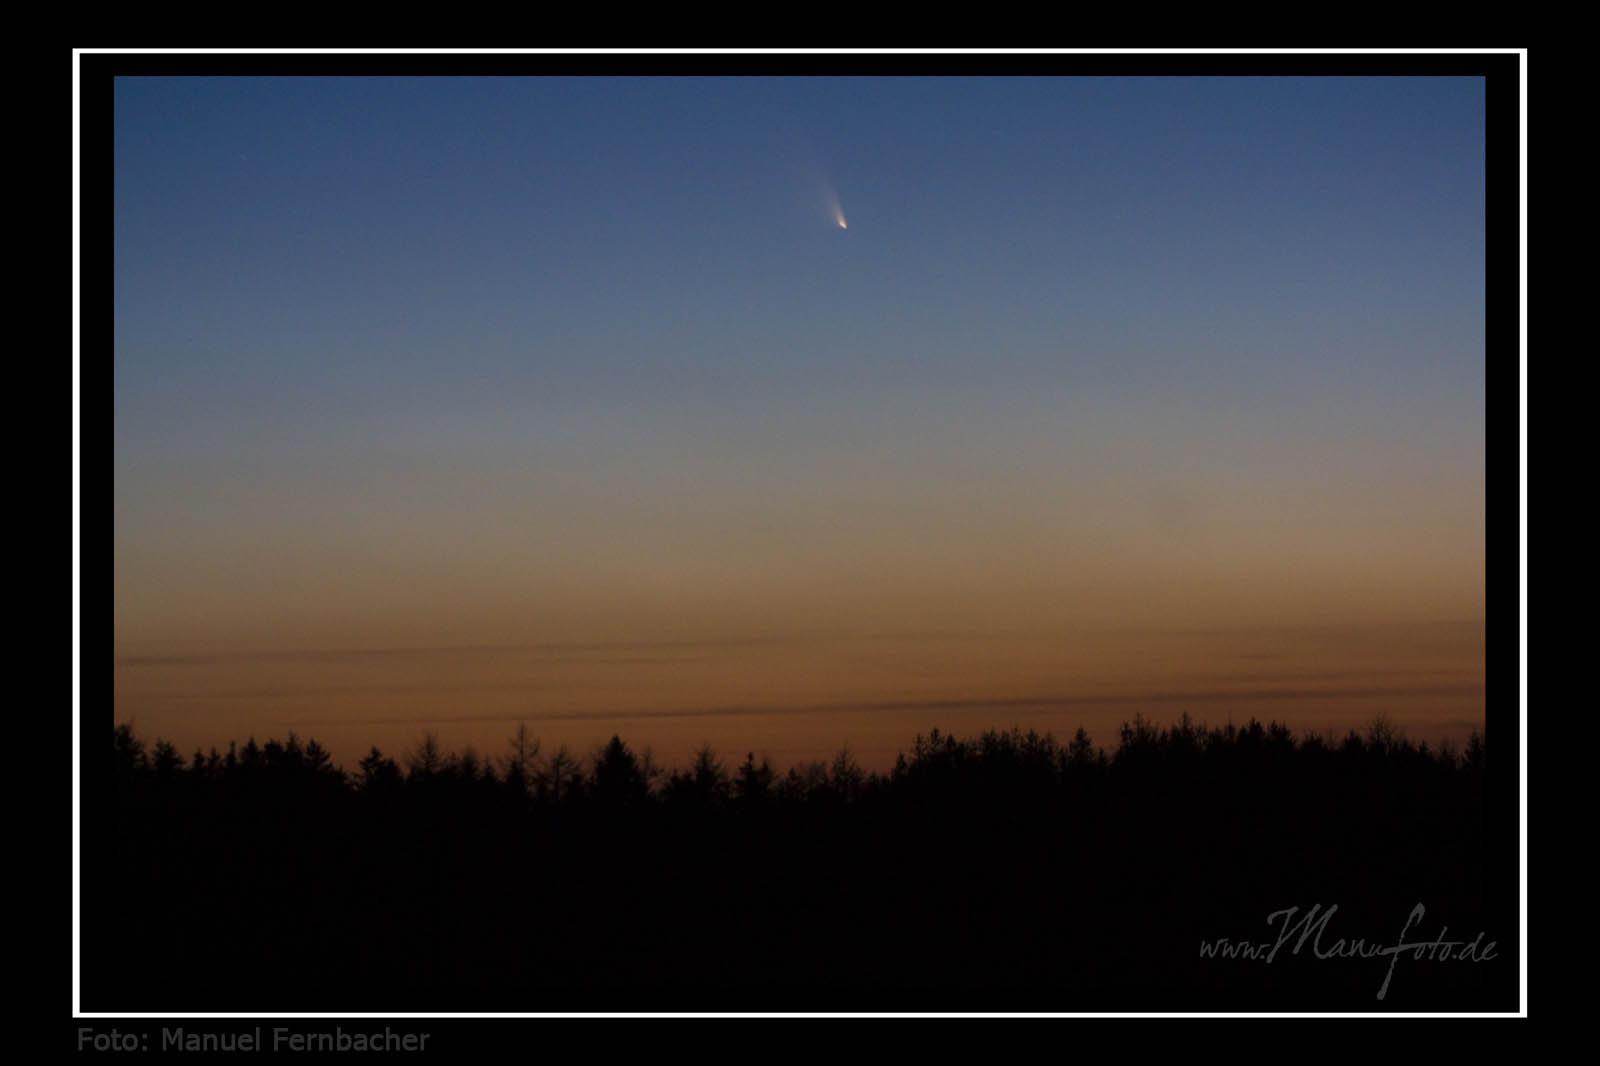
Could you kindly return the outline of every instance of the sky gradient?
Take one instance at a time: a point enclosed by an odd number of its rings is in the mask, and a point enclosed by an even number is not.
[[[1468,78],[618,79],[120,78],[115,97],[115,617],[117,717],[189,748],[297,729],[351,762],[372,742],[403,752],[423,729],[495,752],[517,719],[583,749],[616,730],[675,759],[704,739],[729,752],[891,751],[932,726],[964,733],[994,726],[1109,729],[1130,716],[1269,717],[1320,730],[1388,713],[1422,737],[1459,736],[1483,721],[1485,454],[1484,82]]]

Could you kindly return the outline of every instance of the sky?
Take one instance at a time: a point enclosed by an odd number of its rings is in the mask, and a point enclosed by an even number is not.
[[[881,765],[919,731],[1087,727],[1104,743],[1127,717],[1279,718],[1300,729],[1343,729],[1385,712],[1422,738],[1459,737],[1484,720],[1485,435],[1484,82],[1476,78],[1139,78],[121,78],[115,88],[115,716],[191,748],[298,730],[351,764],[373,743],[401,753],[424,731],[495,753],[516,723],[583,750],[614,732],[677,760],[702,742],[788,761],[850,746]]]

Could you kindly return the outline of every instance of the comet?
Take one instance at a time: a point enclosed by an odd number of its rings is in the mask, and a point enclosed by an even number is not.
[[[840,230],[848,230],[848,223],[837,189],[824,167],[813,153],[807,153],[809,157],[802,165],[803,176],[806,183],[810,185],[821,218],[829,219]]]
[[[833,188],[831,184],[824,179],[823,186],[826,207],[836,225],[842,230],[847,230],[848,226],[839,196]]]

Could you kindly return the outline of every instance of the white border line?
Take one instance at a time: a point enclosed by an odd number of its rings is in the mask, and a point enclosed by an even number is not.
[[[1527,289],[1527,49],[1314,49],[528,49],[140,49],[84,48],[73,50],[73,544],[73,961],[73,1018],[362,1018],[659,1018],[927,1017],[1034,1018],[1132,1017],[1221,1018],[1260,1017],[1356,1018],[1385,1017],[1453,1018],[1470,1017],[1510,1018],[1527,1016]],[[1519,217],[1520,285],[1520,458],[1519,645],[1520,751],[1520,1011],[1480,1013],[1338,1013],[1270,1012],[1210,1013],[1180,1012],[1053,1013],[967,1012],[939,1013],[639,1012],[521,1013],[84,1013],[80,1008],[80,771],[81,664],[80,365],[80,56],[88,54],[314,55],[431,54],[488,55],[652,55],[656,54],[807,55],[999,54],[1004,55],[1174,55],[1185,54],[1296,55],[1423,55],[1450,54],[1519,56],[1520,183]]]
[[[73,57],[72,112],[73,116],[72,299],[72,391],[73,413],[72,477],[73,485],[72,522],[72,581],[73,593],[72,618],[73,770],[72,774],[73,848],[72,863],[73,939],[73,1012],[78,1015],[80,1003],[80,891],[81,875],[80,810],[79,806],[81,763],[81,619],[80,615],[81,593],[81,481],[81,403],[80,388],[81,356],[80,253],[81,241],[80,216],[80,55],[75,51]]]

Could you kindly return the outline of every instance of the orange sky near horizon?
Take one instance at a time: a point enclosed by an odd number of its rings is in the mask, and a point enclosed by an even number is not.
[[[185,751],[293,733],[319,739],[349,769],[372,745],[401,758],[429,731],[448,747],[499,757],[519,721],[551,751],[563,743],[584,756],[614,732],[667,765],[684,765],[694,749],[707,742],[731,764],[751,750],[781,766],[825,757],[847,745],[866,768],[885,769],[916,735],[934,728],[968,737],[987,729],[1032,728],[1064,738],[1083,725],[1101,746],[1114,747],[1117,727],[1137,714],[1165,723],[1184,713],[1210,724],[1280,719],[1298,731],[1345,733],[1385,714],[1416,740],[1461,742],[1485,723],[1484,632],[1482,623],[1341,625],[1196,631],[1132,630],[1021,635],[1014,633],[812,633],[775,637],[333,651],[127,655],[116,660],[116,715],[148,739],[164,735]]]

